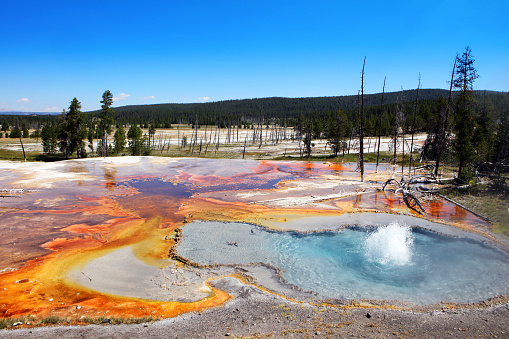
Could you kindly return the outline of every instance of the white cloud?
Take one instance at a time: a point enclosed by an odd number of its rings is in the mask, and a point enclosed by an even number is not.
[[[196,99],[195,98],[194,102],[205,102],[211,99],[209,98],[211,97],[200,97]]]
[[[140,97],[137,99],[144,100],[150,100],[148,99],[152,100],[155,99],[155,96],[147,96],[145,97]]]
[[[125,100],[132,95],[124,93],[120,93],[118,94],[117,95],[113,97],[113,101],[118,101]]]
[[[25,102],[29,102],[32,101],[27,98],[22,98],[16,101],[19,103]]]
[[[43,111],[51,112],[55,112],[60,110],[59,107],[47,107],[49,108],[45,108]]]

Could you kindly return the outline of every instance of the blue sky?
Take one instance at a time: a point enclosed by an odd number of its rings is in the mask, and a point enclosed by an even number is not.
[[[380,93],[385,75],[387,79],[386,91],[416,88],[420,72],[422,88],[447,88],[455,55],[470,46],[479,76],[474,85],[476,89],[509,91],[509,48],[508,1],[472,1],[468,0],[418,1],[264,1],[173,1],[19,1],[4,1],[0,7],[0,111],[63,111],[75,96],[82,104],[84,111],[99,109],[101,94],[108,89],[115,95],[115,106],[160,103],[188,103],[277,96],[302,97],[353,95],[360,89],[360,79],[363,59],[366,55],[365,93]]]

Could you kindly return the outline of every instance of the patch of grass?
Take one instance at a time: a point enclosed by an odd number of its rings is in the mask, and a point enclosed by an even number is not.
[[[23,325],[38,326],[63,324],[77,321],[88,324],[94,324],[98,325],[103,324],[112,324],[116,325],[123,324],[140,324],[153,322],[159,320],[159,318],[149,317],[140,317],[136,318],[122,317],[114,318],[98,317],[96,318],[88,317],[81,319],[74,319],[61,318],[57,316],[51,316],[40,318],[31,315],[27,316],[14,318],[4,318],[0,319],[0,330],[14,328],[19,325]]]
[[[158,320],[158,318],[148,317],[142,317],[140,318],[131,318],[130,321],[131,324],[139,324],[143,323],[152,322],[156,320]]]
[[[501,234],[509,235],[509,198],[507,191],[495,189],[492,185],[474,185],[467,188],[451,190],[445,193],[451,199],[483,216],[495,221],[493,227],[493,231]]]
[[[5,160],[10,160],[14,161],[17,160],[22,161],[24,160],[23,153],[22,151],[16,151],[10,150],[0,149],[0,159]],[[40,154],[41,153],[35,152],[26,152],[27,160],[31,161],[35,161]]]
[[[15,327],[14,324],[32,324],[37,321],[37,319],[31,316],[27,316],[29,317],[8,318],[6,318],[0,319],[0,329],[6,329]]]
[[[57,316],[51,316],[41,319],[41,324],[57,324],[66,322],[68,320],[65,318],[61,318]]]
[[[4,329],[9,327],[12,326],[12,323],[9,322],[10,319],[0,319],[0,329]]]
[[[116,317],[108,318],[102,317],[94,318],[90,318],[88,317],[81,320],[83,322],[89,324],[113,324],[117,325],[122,324],[139,324],[151,322],[159,320],[159,318],[147,317],[132,318],[126,317],[122,317],[114,318]]]
[[[93,324],[95,320],[92,318],[86,317],[80,320],[83,322],[89,324]]]
[[[274,160],[286,160],[309,161],[319,161],[342,162],[357,162],[358,158],[358,154],[345,154],[344,157],[341,153],[336,157],[331,154],[317,155],[310,154],[312,155],[309,158],[305,157],[301,157],[297,155],[288,155],[285,157],[282,156],[274,157]],[[380,152],[379,159],[379,163],[387,163],[392,162],[393,158],[393,152]],[[377,157],[376,152],[371,152],[369,153],[364,153],[364,163],[376,163]],[[413,155],[413,165],[418,166],[422,163],[417,162],[419,158],[419,154],[415,153]],[[406,166],[407,168],[410,162],[410,158],[409,154],[405,154],[404,161],[405,168]],[[397,165],[401,166],[403,158],[398,152],[396,161]]]
[[[44,154],[40,152],[30,152],[26,151],[25,153],[27,161],[34,161],[51,162],[56,161],[65,160],[65,156],[61,155],[50,155]],[[24,161],[23,152],[21,151],[8,150],[0,148],[0,160],[20,161]]]

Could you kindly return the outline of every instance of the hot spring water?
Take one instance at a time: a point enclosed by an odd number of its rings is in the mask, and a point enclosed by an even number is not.
[[[306,233],[272,231],[250,224],[194,221],[183,228],[184,238],[178,249],[179,254],[201,264],[236,264],[243,265],[260,262],[280,268],[286,281],[304,290],[318,293],[320,298],[397,300],[419,304],[430,304],[442,301],[464,302],[475,302],[499,295],[509,293],[509,257],[506,253],[471,239],[441,235],[430,231],[394,223],[379,227],[360,226],[344,228],[337,231],[329,231]]]

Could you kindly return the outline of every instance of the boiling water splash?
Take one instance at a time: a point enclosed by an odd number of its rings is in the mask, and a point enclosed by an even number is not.
[[[402,226],[394,222],[386,226],[380,227],[367,238],[364,243],[366,256],[369,261],[385,265],[402,266],[411,264],[412,254],[413,240],[411,228],[407,226]]]

